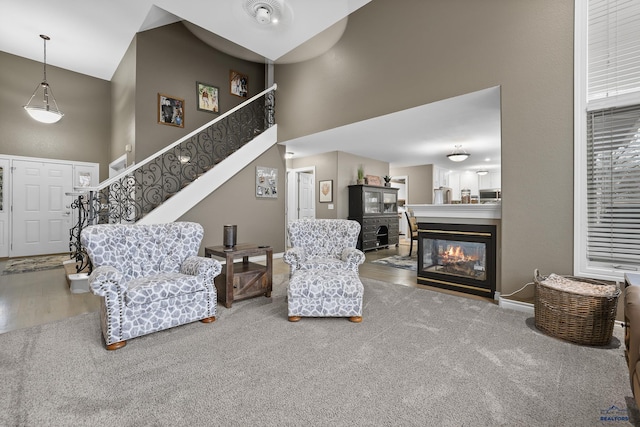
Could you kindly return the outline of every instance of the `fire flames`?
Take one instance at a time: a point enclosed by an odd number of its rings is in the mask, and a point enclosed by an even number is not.
[[[470,262],[474,262],[478,260],[478,256],[467,255],[462,247],[457,245],[448,245],[446,250],[440,254],[440,259],[443,265],[452,264],[456,264]]]

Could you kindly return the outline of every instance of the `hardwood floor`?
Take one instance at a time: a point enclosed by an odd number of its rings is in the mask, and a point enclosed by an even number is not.
[[[24,273],[5,275],[0,275],[0,333],[47,323],[98,310],[100,303],[100,298],[89,293],[74,294],[70,292],[63,267],[55,269]],[[4,271],[6,260],[0,262],[0,271]]]
[[[63,268],[42,271],[7,275],[0,275],[0,333],[47,323],[99,310],[100,298],[90,293],[72,294],[69,289]],[[436,289],[416,284],[416,272],[402,269],[382,266],[370,263],[377,259],[395,255],[409,255],[409,245],[402,244],[397,247],[366,252],[366,262],[360,266],[360,276],[395,284],[435,290]],[[290,268],[279,258],[274,258],[273,274],[287,274]],[[445,291],[440,291],[473,298],[473,296]],[[0,271],[3,271],[6,260],[0,262]]]

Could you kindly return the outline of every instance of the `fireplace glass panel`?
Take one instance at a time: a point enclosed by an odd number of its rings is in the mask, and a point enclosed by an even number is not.
[[[463,277],[482,281],[486,280],[487,270],[487,244],[480,242],[474,242],[439,239],[423,238],[423,271],[432,272],[442,274]]]

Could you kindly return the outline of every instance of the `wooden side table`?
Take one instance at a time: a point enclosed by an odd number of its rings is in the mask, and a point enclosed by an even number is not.
[[[217,292],[217,300],[227,308],[231,308],[232,302],[262,295],[270,298],[272,290],[272,248],[268,246],[261,246],[250,243],[242,243],[230,248],[222,246],[205,247],[205,256],[209,257],[214,256],[225,258],[227,264],[222,266],[222,272],[214,280]],[[250,262],[248,257],[266,255],[266,266]],[[234,263],[234,259],[242,257],[242,262]]]

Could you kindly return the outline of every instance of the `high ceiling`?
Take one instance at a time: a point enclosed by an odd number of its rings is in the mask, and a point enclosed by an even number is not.
[[[52,38],[47,44],[47,63],[59,67],[106,80],[110,80],[136,33],[174,22],[184,20],[215,35],[219,45],[234,49],[240,47],[252,54],[254,59],[276,61],[315,36],[333,26],[371,0],[324,0],[320,1],[298,0],[113,0],[106,1],[87,0],[0,0],[2,11],[0,15],[0,51],[42,62],[43,44],[39,34],[47,35]],[[244,4],[275,3],[281,10],[281,21],[275,25],[261,25],[246,12]],[[323,45],[316,47],[318,54],[332,46]],[[329,40],[336,41],[335,30]]]
[[[197,37],[214,47],[231,55],[252,61],[282,63],[305,60],[325,52],[339,40],[348,24],[348,15],[371,0],[180,0],[113,0],[107,1],[85,0],[0,0],[0,51],[41,62],[43,58],[43,44],[40,33],[52,38],[47,44],[47,64],[106,80],[111,79],[136,33],[180,21]],[[486,90],[376,118],[286,142],[287,150],[295,153],[296,157],[330,151],[340,151],[388,162],[393,166],[409,166],[432,163],[458,170],[500,169],[500,102],[499,87]],[[246,8],[261,2],[274,5],[280,10],[280,22],[275,25],[262,25],[249,15]],[[445,157],[458,143],[473,156],[460,164],[449,162]]]

